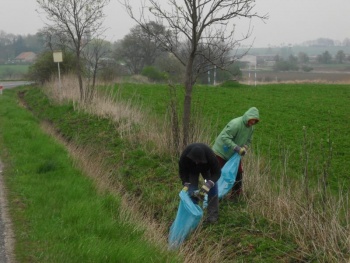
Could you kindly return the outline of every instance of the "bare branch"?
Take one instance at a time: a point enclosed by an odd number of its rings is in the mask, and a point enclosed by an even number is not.
[[[55,30],[58,37],[62,39],[61,43],[65,44],[74,51],[77,61],[77,66],[76,70],[80,87],[81,99],[84,100],[84,94],[82,78],[83,71],[83,63],[81,58],[81,54],[83,50],[93,38],[100,36],[104,30],[102,24],[104,16],[103,9],[111,0],[36,0],[40,7],[46,14],[49,22],[48,26],[53,31]]]
[[[147,30],[146,24],[150,21],[148,16],[166,28],[167,35],[159,38],[164,49],[172,53],[186,68],[185,80],[184,83],[186,92],[184,104],[184,116],[183,120],[184,136],[184,145],[186,145],[189,133],[191,104],[191,97],[193,85],[200,74],[206,71],[211,67],[216,66],[223,69],[234,62],[238,53],[232,53],[235,48],[239,47],[241,42],[249,38],[252,32],[250,26],[247,33],[238,38],[235,34],[236,29],[233,21],[240,19],[245,19],[250,20],[255,18],[264,20],[268,18],[267,15],[260,15],[253,11],[255,6],[255,0],[170,0],[166,1],[154,0],[145,1],[141,4],[140,15],[136,16],[130,3],[129,0],[121,0],[123,5],[131,18],[135,20],[139,25]]]

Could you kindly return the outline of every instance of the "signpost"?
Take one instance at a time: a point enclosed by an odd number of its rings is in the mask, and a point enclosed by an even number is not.
[[[59,63],[63,61],[62,51],[60,50],[55,50],[57,51],[53,51],[53,57],[54,63],[55,61],[58,65],[58,82],[59,90],[60,94],[62,92],[60,73],[60,67]]]

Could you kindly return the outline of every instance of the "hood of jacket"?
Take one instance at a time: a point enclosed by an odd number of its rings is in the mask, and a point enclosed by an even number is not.
[[[258,121],[259,121],[259,112],[257,108],[256,107],[252,107],[250,108],[246,111],[242,117],[243,119],[244,124],[247,125],[248,121],[252,119],[254,119]]]

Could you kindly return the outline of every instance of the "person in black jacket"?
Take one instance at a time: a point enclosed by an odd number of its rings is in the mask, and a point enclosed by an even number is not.
[[[208,200],[207,217],[206,222],[210,223],[214,223],[218,220],[219,212],[219,208],[218,189],[216,183],[220,177],[221,173],[221,169],[218,161],[212,149],[207,145],[203,143],[194,143],[187,146],[182,153],[179,160],[179,175],[183,185],[188,187],[188,192],[193,202],[197,204],[199,199],[204,199],[204,195],[208,193]],[[199,177],[200,173],[205,181],[201,189],[198,189]]]

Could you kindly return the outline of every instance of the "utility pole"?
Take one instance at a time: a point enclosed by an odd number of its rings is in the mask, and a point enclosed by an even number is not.
[[[213,83],[214,87],[216,84],[216,65],[214,65],[214,70]]]
[[[251,69],[251,64],[249,61],[249,65],[248,78],[248,85],[250,85]]]
[[[210,85],[210,68],[208,71],[208,85]]]
[[[255,64],[255,88],[256,86],[256,62]]]

